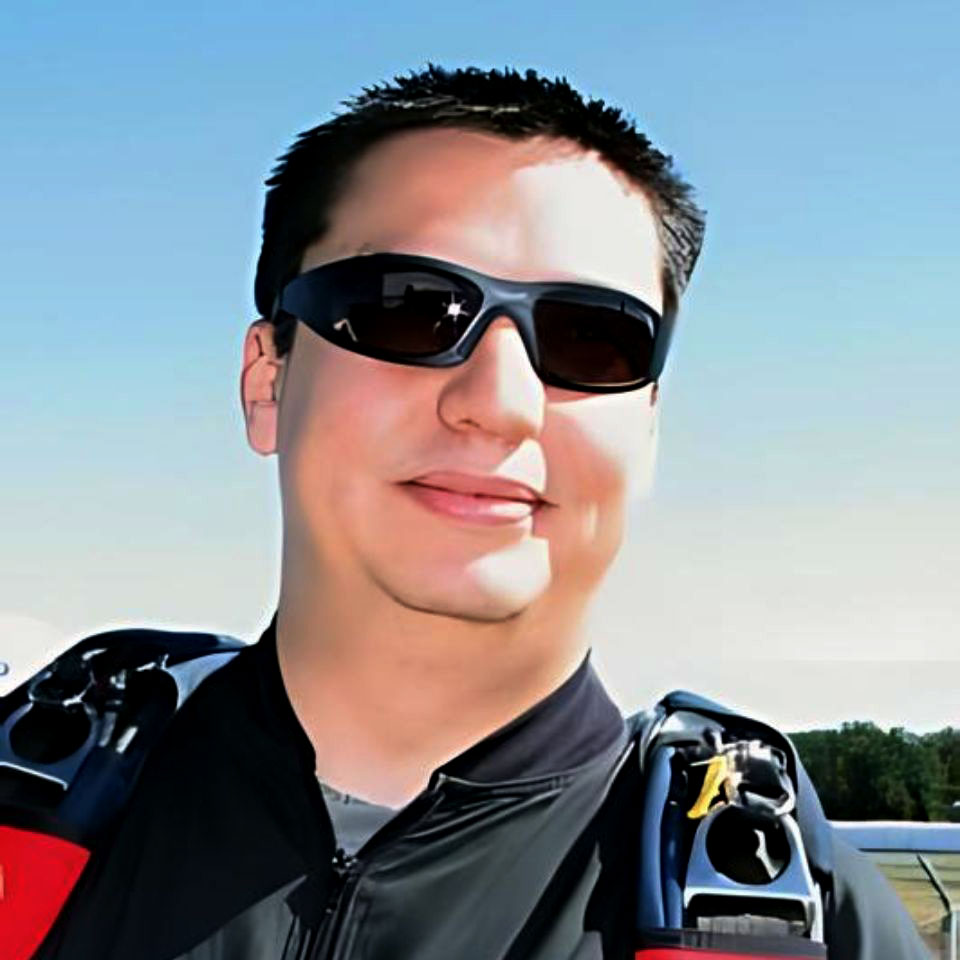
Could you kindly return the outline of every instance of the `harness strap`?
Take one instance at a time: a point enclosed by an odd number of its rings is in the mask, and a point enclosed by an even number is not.
[[[653,948],[639,950],[635,955],[636,960],[744,960],[748,958],[752,960],[805,960],[810,955],[780,952],[776,954],[770,953],[743,952],[733,953],[710,950],[702,950],[695,948]]]
[[[638,757],[644,782],[640,808],[640,847],[635,960],[766,958],[825,958],[822,894],[812,875],[801,832],[794,815],[800,767],[790,742],[776,731],[689,694],[675,693],[665,698],[635,726],[639,743]]]
[[[85,638],[0,701],[0,960],[28,960],[45,940],[107,828],[120,815],[146,758],[169,721],[202,680],[231,660],[242,646],[239,641],[214,635],[145,630],[121,630]]]
[[[799,937],[778,935],[763,925],[763,917],[738,917],[736,933],[699,930],[670,930],[648,931],[642,936],[641,944],[635,952],[635,960],[749,960],[825,960],[827,953],[822,943]]]

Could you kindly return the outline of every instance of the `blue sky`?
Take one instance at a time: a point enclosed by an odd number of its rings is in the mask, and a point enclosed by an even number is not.
[[[612,674],[639,678],[621,690],[624,701],[642,700],[668,675],[649,668],[665,645],[684,651],[700,668],[716,659],[779,662],[786,656],[824,665],[822,716],[849,703],[832,662],[914,663],[943,680],[943,716],[913,717],[918,688],[880,719],[945,724],[960,673],[960,535],[956,296],[960,186],[958,7],[948,2],[745,3],[597,3],[575,7],[543,2],[464,4],[174,3],[36,3],[2,15],[0,81],[5,134],[0,155],[1,325],[6,352],[0,395],[7,418],[0,485],[6,544],[0,555],[0,616],[25,616],[68,635],[116,622],[200,625],[254,636],[275,597],[278,531],[272,462],[258,461],[243,445],[236,391],[240,342],[250,318],[263,179],[295,133],[321,120],[360,87],[425,64],[535,67],[625,108],[695,183],[710,217],[705,251],[686,304],[665,391],[658,491],[632,521],[630,545],[597,611],[597,645]],[[644,629],[637,635],[636,583],[644,583]]]

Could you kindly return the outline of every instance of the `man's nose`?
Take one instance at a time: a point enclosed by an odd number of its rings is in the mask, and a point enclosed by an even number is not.
[[[439,417],[449,426],[458,430],[478,430],[497,437],[512,447],[528,438],[538,436],[543,427],[546,397],[543,384],[532,367],[518,329],[510,317],[500,316],[490,324],[466,361],[450,370],[450,376],[440,395],[438,406]]]

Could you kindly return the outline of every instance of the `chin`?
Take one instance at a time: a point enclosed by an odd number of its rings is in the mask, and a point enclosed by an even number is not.
[[[521,615],[547,592],[553,581],[548,540],[540,537],[525,536],[510,543],[491,544],[489,539],[454,535],[442,539],[411,536],[371,542],[365,558],[366,572],[385,594],[405,608],[467,621],[491,623],[509,621]]]
[[[551,581],[549,565],[543,557],[526,557],[524,563],[517,563],[522,558],[499,555],[481,558],[459,569],[432,569],[428,566],[408,568],[407,576],[389,576],[380,579],[381,587],[397,602],[410,609],[463,620],[488,623],[505,622],[519,617],[547,591]]]
[[[393,598],[404,607],[422,613],[469,622],[490,624],[508,622],[521,616],[530,605],[505,602],[499,598],[477,598],[473,603],[447,597],[437,599],[429,598],[409,598],[394,593]]]

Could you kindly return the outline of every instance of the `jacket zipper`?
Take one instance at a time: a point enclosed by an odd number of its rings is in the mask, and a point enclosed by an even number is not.
[[[342,848],[337,848],[331,862],[333,881],[324,912],[324,933],[317,948],[312,953],[314,960],[334,960],[349,901],[359,875],[359,862],[357,858],[346,853]]]
[[[354,856],[338,847],[332,859],[333,883],[327,901],[321,935],[317,946],[310,954],[311,960],[336,960],[340,952],[345,924],[352,898],[365,866],[369,863],[372,854],[391,839],[394,833],[398,832],[398,820],[406,827],[413,822],[417,822],[430,807],[434,805],[447,777],[441,773],[436,773],[424,793],[396,817],[385,825],[364,843]]]

